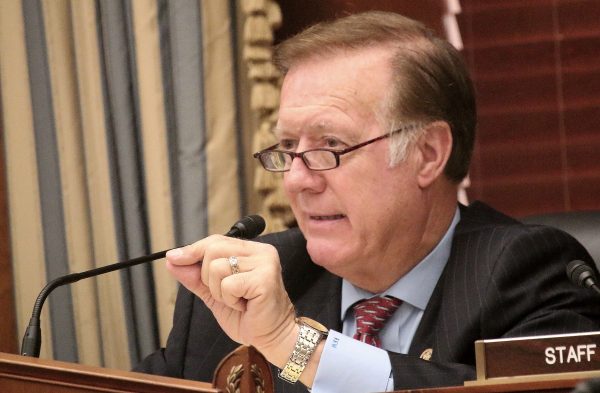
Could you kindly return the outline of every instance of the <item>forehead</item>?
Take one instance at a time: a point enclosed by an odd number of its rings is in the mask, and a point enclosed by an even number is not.
[[[285,130],[308,127],[315,130],[338,127],[346,129],[352,126],[371,126],[378,121],[390,90],[392,75],[390,63],[390,52],[384,48],[369,48],[352,51],[342,51],[322,57],[316,55],[293,66],[287,73],[282,86],[279,113],[278,129]]]

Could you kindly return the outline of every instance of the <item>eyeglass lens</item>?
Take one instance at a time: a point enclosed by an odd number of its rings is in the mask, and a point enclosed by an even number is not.
[[[310,169],[326,169],[333,168],[337,166],[336,161],[336,157],[334,153],[330,151],[322,150],[315,150],[311,151],[304,152],[304,160],[307,164]]]
[[[335,168],[337,164],[336,156],[333,152],[325,150],[314,150],[310,151],[307,151],[301,154],[304,161],[308,168],[313,169],[328,169]],[[276,151],[266,151],[261,153],[260,158],[265,168],[269,170],[284,171],[290,169],[294,156],[292,153]]]

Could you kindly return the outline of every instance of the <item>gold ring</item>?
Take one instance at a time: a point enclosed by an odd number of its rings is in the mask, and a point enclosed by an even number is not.
[[[238,261],[237,257],[233,256],[228,257],[228,259],[232,274],[236,274],[240,272],[239,267]]]

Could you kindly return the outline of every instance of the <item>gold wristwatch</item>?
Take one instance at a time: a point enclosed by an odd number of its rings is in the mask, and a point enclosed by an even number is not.
[[[328,329],[317,321],[304,317],[296,318],[296,322],[300,325],[300,332],[296,341],[295,346],[289,359],[279,374],[280,378],[292,384],[296,383],[300,377],[308,362],[313,353],[322,339],[328,335]]]

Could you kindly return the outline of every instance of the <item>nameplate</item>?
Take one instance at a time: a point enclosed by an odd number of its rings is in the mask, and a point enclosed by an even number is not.
[[[477,379],[480,380],[492,378],[522,376],[538,374],[551,374],[569,372],[600,370],[600,332],[527,337],[504,339],[479,340],[475,342]]]

